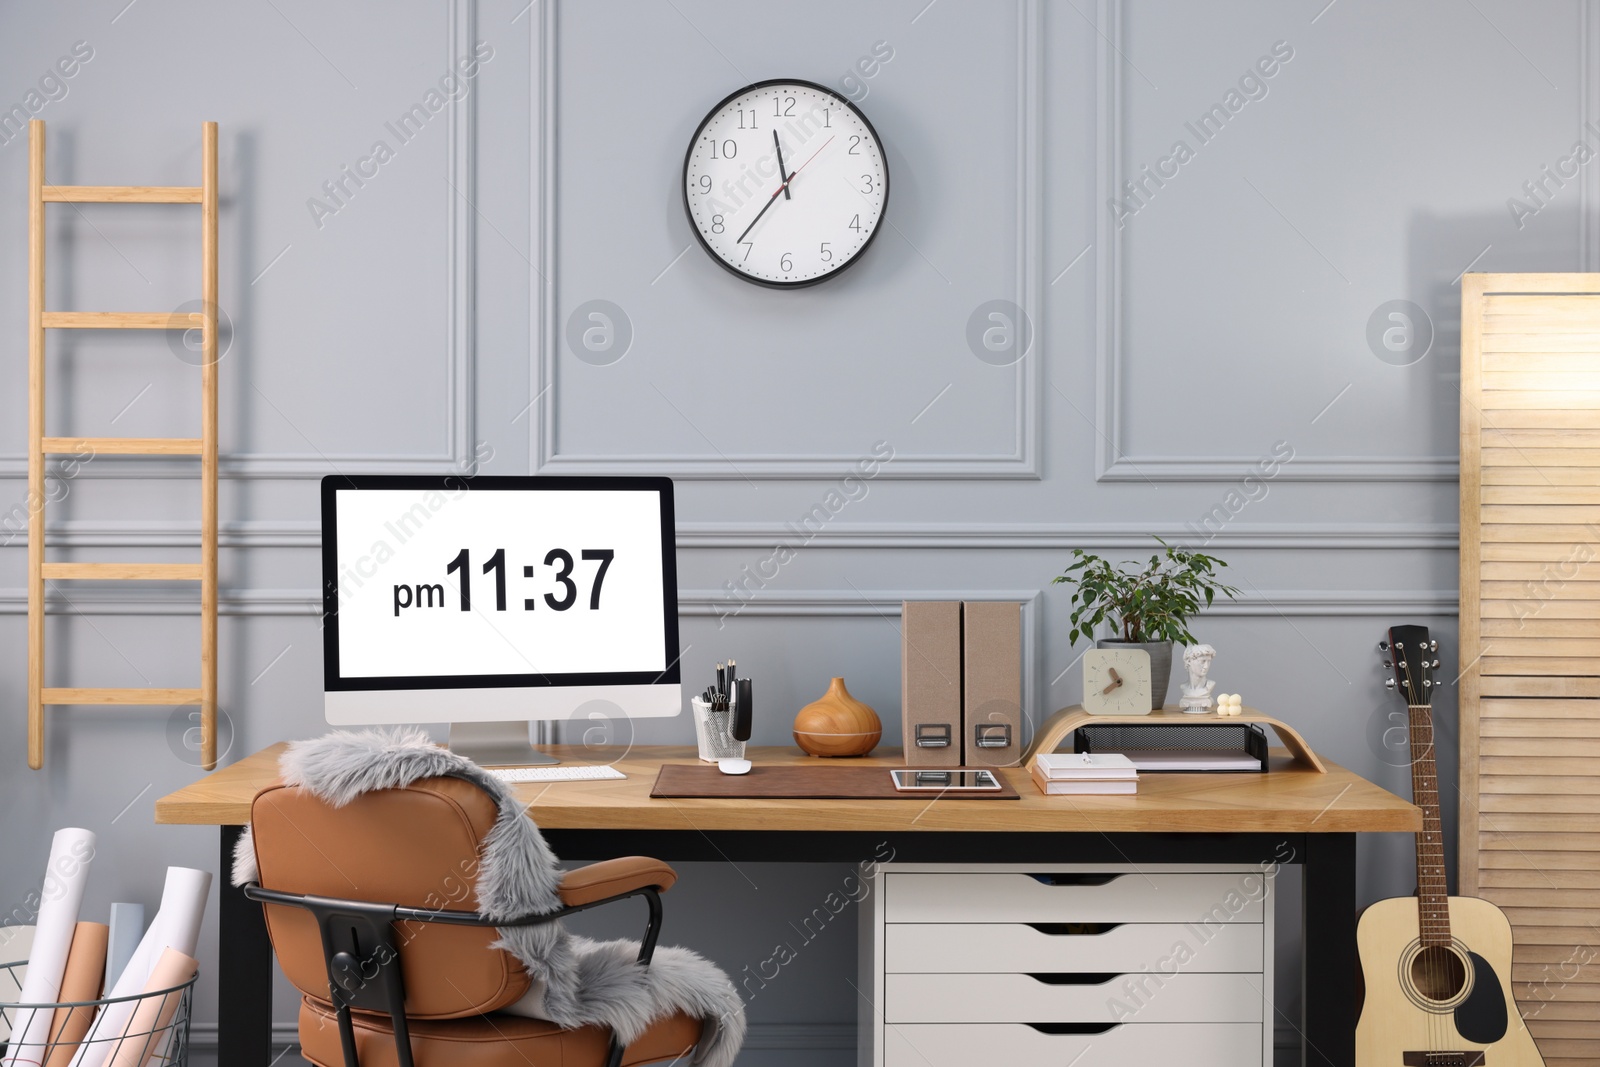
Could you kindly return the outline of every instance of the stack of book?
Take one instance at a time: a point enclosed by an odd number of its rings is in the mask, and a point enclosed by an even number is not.
[[[1135,765],[1127,756],[1117,753],[1042,753],[1035,757],[1031,770],[1035,783],[1043,793],[1051,795],[1071,794],[1080,795],[1134,794],[1137,790],[1138,771]]]

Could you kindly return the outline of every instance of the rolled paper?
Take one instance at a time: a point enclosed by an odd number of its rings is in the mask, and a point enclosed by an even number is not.
[[[66,1004],[98,1000],[102,989],[106,964],[109,927],[105,924],[81,921],[76,925],[57,1001]],[[48,1057],[44,1060],[46,1067],[66,1067],[75,1053],[79,1043],[90,1028],[95,1012],[95,1007],[57,1007],[54,1013],[49,1035]]]
[[[210,872],[180,867],[169,867],[159,910],[129,961],[106,996],[113,998],[134,996],[143,990],[164,950],[171,948],[189,957],[194,954],[211,880]],[[127,1028],[137,1002],[129,1000],[107,1005],[98,1015],[70,1067],[104,1067],[116,1037]]]
[[[136,1009],[117,1039],[109,1043],[114,1051],[108,1067],[144,1067],[157,1052],[170,1042],[166,1029],[171,1023],[182,996],[181,990],[158,996],[152,994],[181,985],[197,975],[198,963],[192,957],[168,947],[163,951],[141,991],[147,995],[138,1001]]]
[[[145,929],[145,910],[143,905],[138,903],[113,903],[110,907],[110,930],[105,971],[107,984],[114,983],[121,974],[137,948]]]
[[[35,934],[18,1003],[47,1004],[57,1001],[94,852],[95,834],[82,828],[65,828],[55,832],[39,900]],[[3,1064],[32,1066],[41,1063],[54,1012],[47,1009],[18,1009],[13,1020],[13,1030]]]
[[[26,961],[31,951],[35,929],[32,925],[0,926],[0,964],[12,964],[16,966],[0,967],[0,1004],[12,1004],[20,1001],[21,983],[26,971]],[[9,1012],[0,1012],[0,1044],[8,1041],[11,1033]]]
[[[154,948],[147,966],[153,969],[160,957],[162,948],[170,947],[185,955],[191,956],[195,954],[212,878],[210,871],[178,867],[170,867],[158,915],[163,927],[164,943]]]

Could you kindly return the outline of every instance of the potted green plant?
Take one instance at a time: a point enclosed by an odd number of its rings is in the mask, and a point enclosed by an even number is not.
[[[1102,557],[1074,548],[1072,562],[1052,584],[1073,584],[1070,642],[1075,645],[1080,636],[1091,638],[1102,623],[1109,623],[1114,635],[1097,640],[1096,647],[1123,646],[1143,648],[1151,654],[1152,701],[1155,709],[1164,705],[1170,680],[1174,643],[1196,644],[1187,622],[1219,594],[1232,598],[1240,591],[1219,581],[1215,572],[1228,564],[1207,554],[1176,547],[1157,537],[1163,551],[1153,555],[1143,567],[1130,560],[1115,566]]]

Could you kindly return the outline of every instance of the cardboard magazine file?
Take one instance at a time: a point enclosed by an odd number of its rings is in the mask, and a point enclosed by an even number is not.
[[[902,733],[906,766],[914,767],[954,767],[962,765],[962,615],[960,602],[906,601],[902,608]]]
[[[965,765],[977,767],[1005,767],[1019,765],[1023,756],[1021,701],[1022,643],[1020,602],[966,602],[963,606],[963,742]]]

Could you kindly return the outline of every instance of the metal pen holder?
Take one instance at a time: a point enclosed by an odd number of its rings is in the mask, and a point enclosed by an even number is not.
[[[729,702],[729,711],[712,711],[710,703],[699,697],[693,697],[691,701],[694,719],[699,759],[705,762],[715,762],[722,758],[744,758],[746,743],[732,738],[733,703]]]
[[[0,1016],[15,1041],[21,1028],[36,1011],[52,1015],[51,1037],[44,1046],[33,1045],[12,1050],[22,1059],[18,1062],[44,1063],[58,1053],[68,1055],[85,1045],[92,1046],[108,1065],[119,1058],[164,1067],[184,1067],[188,1062],[190,1021],[193,989],[197,976],[174,987],[119,997],[108,997],[85,1001],[38,1004],[0,1002]],[[100,1034],[88,1041],[70,1042],[58,1034],[67,1028],[79,1032],[87,1029],[91,1020],[114,1005],[128,1011],[128,1021],[124,1032]],[[0,971],[8,972],[15,985],[20,989],[27,962],[0,963]]]

